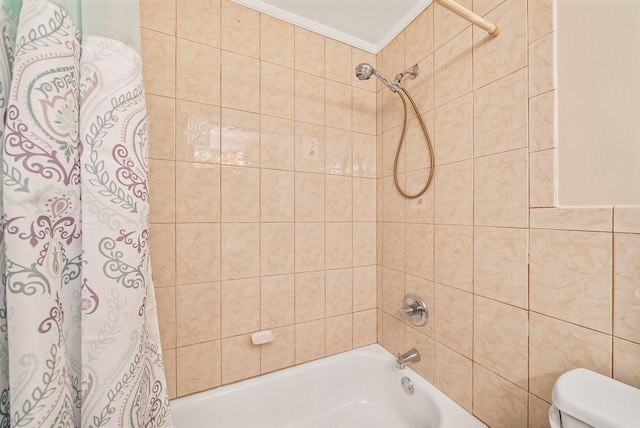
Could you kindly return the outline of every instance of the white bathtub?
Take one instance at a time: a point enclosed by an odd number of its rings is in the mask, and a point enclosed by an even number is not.
[[[401,428],[478,428],[487,427],[409,368],[401,370],[395,367],[395,358],[378,344],[365,347],[206,392],[172,401],[175,428]],[[410,395],[404,391],[401,381],[404,376],[409,377],[414,387],[414,393]]]

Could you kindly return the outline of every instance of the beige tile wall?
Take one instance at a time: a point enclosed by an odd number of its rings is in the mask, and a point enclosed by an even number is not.
[[[554,207],[554,132],[553,29],[551,0],[471,0],[459,2],[502,26],[502,33],[495,39],[434,3],[376,57],[380,71],[391,76],[418,62],[421,69],[419,78],[405,85],[418,101],[435,145],[435,182],[419,203],[402,203],[392,183],[392,164],[401,121],[399,99],[378,84],[378,231],[378,296],[379,342],[394,354],[417,346],[424,359],[416,369],[443,391],[491,427],[548,427],[547,412],[554,380],[564,371],[581,365],[640,387],[640,208],[563,209]],[[407,141],[401,156],[400,181],[410,192],[427,178],[426,146]],[[403,293],[419,292],[432,310],[428,326],[417,329],[403,321],[398,313]]]
[[[141,0],[144,69],[150,122],[151,220],[152,259],[167,376],[172,397],[182,396],[376,342],[376,85],[359,83],[352,72],[354,64],[365,61],[375,63],[375,56],[224,0]],[[263,346],[252,346],[249,334],[262,329],[272,329],[276,341]]]
[[[152,254],[167,372],[174,398],[377,341],[394,353],[417,347],[424,357],[416,369],[452,398],[493,427],[545,427],[553,379],[570,367],[585,366],[639,387],[640,339],[640,210],[631,208],[566,209],[554,208],[554,85],[552,69],[552,0],[464,0],[459,2],[503,26],[496,40],[437,5],[430,6],[377,57],[224,0],[141,0],[143,44],[150,124]],[[415,98],[433,139],[436,157],[435,180],[428,192],[416,201],[405,201],[395,191],[391,174],[401,119],[398,98],[374,81],[358,82],[352,74],[355,63],[371,62],[389,76],[418,62],[421,75],[405,84]],[[400,155],[400,181],[409,192],[419,189],[430,171],[415,114],[410,114],[408,140]],[[432,311],[429,325],[416,329],[399,318],[397,310],[406,291],[422,294]],[[277,339],[271,344],[255,348],[249,341],[250,332],[271,328]]]

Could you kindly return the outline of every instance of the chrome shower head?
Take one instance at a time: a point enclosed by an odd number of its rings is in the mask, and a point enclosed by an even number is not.
[[[384,83],[391,91],[396,92],[401,88],[401,86],[393,82],[381,73],[376,70],[373,66],[367,63],[362,63],[357,65],[355,69],[356,77],[360,80],[368,80],[374,75]]]
[[[373,66],[367,63],[362,63],[358,65],[357,65],[355,69],[356,77],[360,80],[367,80],[371,78],[371,77],[375,72],[375,70]]]

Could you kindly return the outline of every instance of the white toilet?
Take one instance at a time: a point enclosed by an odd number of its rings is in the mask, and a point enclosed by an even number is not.
[[[550,424],[552,428],[640,428],[640,390],[610,378],[583,368],[578,368],[562,374],[557,380],[554,386],[552,396],[553,403],[549,411]]]

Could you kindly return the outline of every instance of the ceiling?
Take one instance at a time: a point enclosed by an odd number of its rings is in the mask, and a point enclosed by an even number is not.
[[[381,50],[432,2],[429,0],[231,0],[235,2],[323,35],[343,42],[375,54]]]

